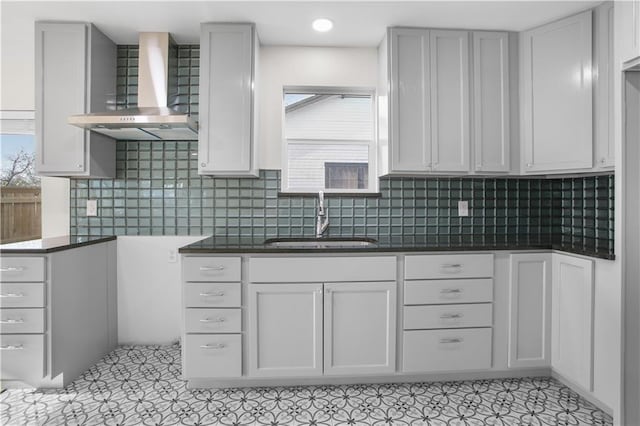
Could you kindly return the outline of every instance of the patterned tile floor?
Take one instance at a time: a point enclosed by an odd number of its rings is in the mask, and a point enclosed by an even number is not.
[[[180,378],[180,347],[131,346],[117,349],[63,390],[8,390],[0,394],[0,424],[5,425],[292,425],[596,425],[612,425],[611,418],[553,379],[543,378],[409,384],[255,388],[212,390],[187,390]]]

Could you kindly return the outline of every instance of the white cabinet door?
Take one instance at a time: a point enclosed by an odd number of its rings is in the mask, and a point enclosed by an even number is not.
[[[35,27],[35,117],[36,139],[36,170],[39,175],[50,176],[111,178],[115,177],[115,139],[70,125],[67,120],[70,115],[105,111],[115,95],[117,46],[93,25],[84,23],[70,23],[36,22]]]
[[[314,376],[322,375],[322,284],[249,284],[249,375],[255,377]]]
[[[608,169],[613,167],[615,162],[614,116],[614,97],[613,84],[614,76],[613,67],[614,63],[613,24],[614,7],[612,2],[606,2],[594,9],[594,136],[595,166],[600,169]]]
[[[592,12],[588,11],[571,17],[521,33],[522,71],[522,98],[523,120],[522,137],[523,173],[558,172],[593,168],[592,111]]]
[[[339,283],[325,284],[324,315],[324,375],[340,375],[390,373],[395,372],[396,308],[396,282],[360,282],[358,283]]]
[[[614,6],[615,10],[615,24],[618,29],[619,36],[616,41],[616,46],[618,50],[617,57],[621,63],[628,62],[640,57],[640,0],[626,0],[624,1],[616,1]]]
[[[509,355],[508,360],[510,368],[550,366],[551,360],[551,336],[551,254],[545,253],[533,254],[511,254],[510,302],[509,307]]]
[[[593,299],[594,285],[592,260],[554,253],[553,258],[552,333],[552,368],[558,373],[589,391],[593,391],[593,307]]]
[[[201,26],[200,92],[198,169],[200,174],[223,176],[257,176],[255,131],[254,124],[254,91],[257,44],[254,24],[218,24],[208,23]]]
[[[430,131],[430,100],[429,61],[429,31],[421,29],[392,28],[389,33],[390,77],[390,138],[391,172],[424,172],[430,169],[431,164]]]
[[[473,80],[474,84],[473,103],[473,134],[475,161],[475,171],[479,173],[502,172],[510,172],[510,161],[509,112],[510,108],[509,99],[509,59],[508,32],[495,32],[475,31],[473,35]]]
[[[432,169],[437,172],[469,172],[469,165],[470,126],[469,119],[469,32],[461,31],[431,30],[429,34],[430,44],[430,78]]]

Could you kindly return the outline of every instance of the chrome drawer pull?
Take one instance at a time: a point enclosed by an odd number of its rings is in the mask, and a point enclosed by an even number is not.
[[[449,344],[462,343],[464,339],[460,338],[442,338],[444,339],[440,339],[440,344]]]
[[[6,319],[0,320],[0,324],[20,324],[25,322],[23,318],[22,320],[21,318],[19,319]]]
[[[210,344],[200,345],[200,348],[205,349],[213,349],[218,350],[226,348],[226,345],[221,343],[220,344],[216,344],[214,345]]]
[[[25,268],[23,267],[2,267],[4,268],[0,268],[0,272],[20,272],[24,271]]]
[[[221,297],[225,295],[226,294],[222,291],[217,291],[219,292],[208,292],[200,293],[199,295],[203,297]]]
[[[441,319],[458,319],[463,317],[463,314],[459,313],[445,313],[440,316]]]
[[[0,346],[0,350],[23,350],[24,348],[22,344],[18,344],[20,345],[4,345]]]
[[[457,294],[462,292],[462,290],[460,289],[443,289],[439,292],[442,294]]]
[[[25,294],[23,293],[2,293],[4,294],[0,294],[0,298],[20,298],[25,297]]]
[[[455,264],[443,264],[441,265],[441,269],[446,273],[457,273],[461,271],[462,269],[462,264],[457,263]]]
[[[221,271],[225,269],[225,267],[223,266],[202,266],[198,269],[200,269],[200,271]]]
[[[208,318],[200,319],[199,321],[202,323],[222,323],[226,322],[226,319],[221,317],[221,318],[214,319]]]

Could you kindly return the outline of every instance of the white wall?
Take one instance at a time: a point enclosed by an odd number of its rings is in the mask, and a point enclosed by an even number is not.
[[[164,344],[169,343],[181,335],[181,292],[180,259],[174,263],[168,263],[169,250],[174,250],[203,238],[202,236],[164,236],[160,237],[125,236],[117,238],[118,319],[118,344]]]
[[[260,146],[258,166],[262,169],[280,169],[282,162],[282,99],[284,86],[343,86],[375,88],[377,84],[377,48],[340,48],[277,46],[262,46],[260,52],[258,79],[258,142]]]

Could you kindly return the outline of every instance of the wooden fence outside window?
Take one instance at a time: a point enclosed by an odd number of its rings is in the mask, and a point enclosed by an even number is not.
[[[1,227],[0,242],[4,244],[12,242],[23,241],[41,238],[41,188],[37,187],[0,187],[0,217]]]

